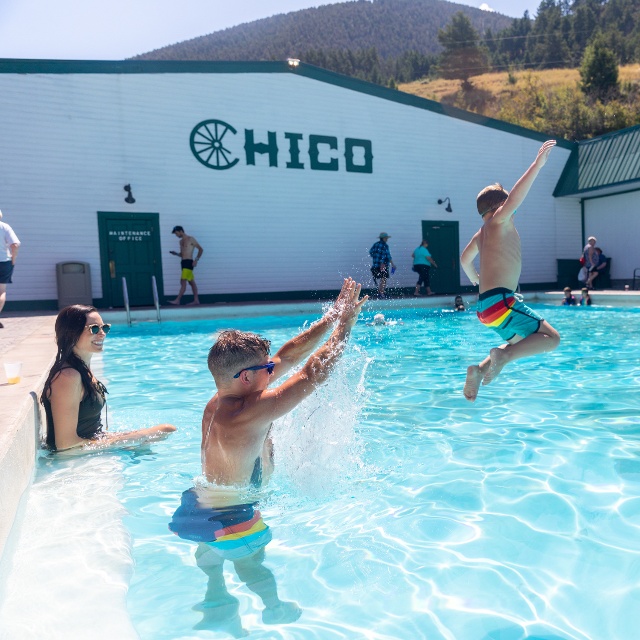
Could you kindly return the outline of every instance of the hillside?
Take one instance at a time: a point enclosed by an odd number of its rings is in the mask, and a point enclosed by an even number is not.
[[[548,69],[547,70],[502,72],[488,73],[473,77],[473,85],[478,91],[487,93],[487,104],[483,114],[491,117],[495,117],[505,102],[512,100],[521,89],[524,81],[530,77],[537,78],[541,87],[550,90],[557,90],[575,86],[580,80],[579,69]],[[403,83],[398,86],[399,90],[421,97],[452,105],[459,96],[461,88],[461,81],[436,78]],[[637,82],[640,78],[640,64],[633,64],[620,67],[620,82],[625,83]]]
[[[398,85],[398,89],[408,93],[544,132],[570,139],[581,139],[635,125],[640,121],[640,63],[619,66],[619,78],[622,89],[617,97],[605,103],[590,100],[583,95],[579,87],[580,77],[579,70],[569,68],[488,73],[473,77],[473,88],[469,91],[463,91],[461,80],[427,79]]]
[[[305,61],[305,52],[323,50],[339,50],[360,51],[374,49],[384,59],[396,58],[409,51],[433,55],[441,50],[437,37],[438,30],[447,24],[456,12],[463,11],[481,34],[488,30],[496,32],[511,26],[512,18],[496,13],[483,11],[468,6],[442,0],[355,0],[282,14],[248,23],[161,48],[135,57],[134,59],[168,60],[282,60],[294,56]]]

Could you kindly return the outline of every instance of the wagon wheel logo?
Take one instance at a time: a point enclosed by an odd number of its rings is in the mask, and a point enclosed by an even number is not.
[[[190,145],[192,152],[198,161],[207,167],[217,170],[224,170],[232,168],[239,162],[238,158],[233,158],[230,150],[225,147],[223,142],[225,135],[230,131],[234,136],[237,132],[231,125],[219,120],[212,119],[203,121],[196,125],[192,131],[190,137]]]

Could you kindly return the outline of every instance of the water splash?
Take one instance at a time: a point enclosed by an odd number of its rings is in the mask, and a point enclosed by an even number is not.
[[[278,475],[283,474],[296,491],[306,496],[314,498],[331,495],[357,474],[358,469],[362,466],[362,443],[357,436],[357,428],[359,417],[368,397],[364,382],[367,369],[372,361],[361,348],[350,346],[326,383],[319,388],[293,411],[274,424],[273,437]]]

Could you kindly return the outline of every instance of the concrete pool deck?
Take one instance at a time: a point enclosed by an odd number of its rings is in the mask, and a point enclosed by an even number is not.
[[[4,328],[0,330],[0,487],[0,557],[12,526],[19,502],[32,479],[39,439],[43,424],[43,415],[38,400],[46,374],[55,355],[54,325],[56,312],[2,313]],[[245,303],[202,305],[197,307],[161,307],[162,321],[179,321],[201,319],[215,319],[264,315],[317,313],[323,304],[319,300],[275,303]],[[435,308],[453,308],[453,295],[444,296],[396,298],[370,301],[367,312],[390,312],[413,307]],[[640,307],[640,291],[597,291],[591,293],[594,306]],[[549,304],[560,304],[564,294],[560,291],[544,292],[524,292],[525,300]],[[7,362],[22,362],[22,380],[13,386],[7,383],[2,364]],[[146,308],[132,310],[132,319],[136,322],[156,322],[156,309]],[[126,313],[121,310],[100,310],[104,321],[120,324],[126,323]],[[475,301],[476,295],[468,294],[462,296],[468,304]],[[579,296],[580,290],[573,292]]]

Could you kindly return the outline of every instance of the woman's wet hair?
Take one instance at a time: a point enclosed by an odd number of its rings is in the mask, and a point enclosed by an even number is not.
[[[86,305],[73,305],[63,308],[56,317],[55,328],[57,351],[54,363],[50,370],[41,395],[41,401],[44,405],[44,399],[49,398],[51,383],[59,372],[65,368],[73,368],[79,372],[86,395],[95,396],[102,393],[102,389],[96,385],[90,371],[84,361],[72,351],[85,330],[88,314],[98,311],[95,307]]]
[[[219,334],[216,341],[210,349],[208,357],[208,368],[216,381],[223,381],[232,379],[234,375],[244,368],[256,365],[266,356],[270,353],[270,341],[263,338],[257,334],[235,330],[225,330]]]

